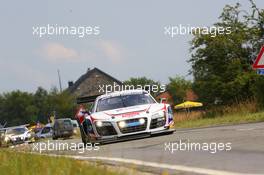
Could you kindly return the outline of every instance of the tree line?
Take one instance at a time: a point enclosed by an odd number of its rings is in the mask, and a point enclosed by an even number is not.
[[[0,94],[0,120],[1,124],[7,123],[7,126],[12,126],[17,125],[34,123],[38,122],[47,123],[50,116],[68,117],[72,117],[74,115],[75,107],[75,98],[66,91],[63,91],[61,94],[56,88],[52,88],[49,92],[43,88],[39,87],[35,93],[22,92],[18,90],[6,93]]]

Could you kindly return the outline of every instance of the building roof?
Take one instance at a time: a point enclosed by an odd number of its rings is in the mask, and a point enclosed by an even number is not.
[[[123,84],[123,83],[110,75],[95,67],[96,68],[94,68],[90,70],[89,70],[78,79],[73,85],[68,88],[69,91],[72,92],[76,90],[81,83],[91,76],[94,72],[98,72],[112,79],[117,83],[119,84]]]

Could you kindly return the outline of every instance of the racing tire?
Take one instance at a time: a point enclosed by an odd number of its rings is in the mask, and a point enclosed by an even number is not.
[[[83,127],[81,126],[80,125],[80,129],[81,137],[82,141],[85,146],[88,145],[86,144],[91,142],[91,141],[90,137],[86,134]]]
[[[176,129],[167,129],[171,131],[168,131],[164,134],[166,135],[170,135],[174,133],[175,131],[176,133]]]
[[[170,131],[172,132],[168,132],[167,135],[173,134],[175,131]]]

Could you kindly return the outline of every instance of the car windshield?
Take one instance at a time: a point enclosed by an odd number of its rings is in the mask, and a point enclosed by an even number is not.
[[[40,132],[43,134],[49,133],[51,131],[51,127],[44,127],[42,131]]]
[[[71,127],[72,125],[72,124],[71,120],[64,120],[64,122],[63,122],[65,127]]]
[[[17,135],[22,134],[26,132],[26,128],[12,128],[14,129],[7,130],[7,134],[12,134]]]
[[[68,128],[72,126],[72,124],[71,120],[58,120],[58,127],[61,129]]]
[[[97,106],[96,112],[115,109],[132,106],[138,105],[151,104],[156,102],[151,98],[149,94],[143,93],[141,94],[122,95],[118,96],[105,98],[99,100]]]

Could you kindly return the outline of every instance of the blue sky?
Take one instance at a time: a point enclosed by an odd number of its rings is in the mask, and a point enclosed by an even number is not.
[[[52,1],[50,0],[37,2],[33,1],[8,1],[2,2],[0,9],[0,19],[1,23],[0,34],[0,67],[1,71],[0,78],[1,82],[0,87],[0,93],[18,89],[25,91],[34,92],[39,85],[49,90],[53,86],[58,86],[57,69],[59,69],[61,73],[63,88],[67,88],[67,81],[75,81],[90,68],[97,67],[122,81],[132,77],[145,76],[164,83],[168,83],[168,77],[178,75],[186,76],[191,66],[186,62],[190,57],[189,48],[192,35],[177,36],[173,38],[169,38],[164,35],[164,26],[171,25],[210,26],[217,21],[222,11],[223,7],[227,4],[233,5],[237,2],[242,3],[242,9],[248,10],[250,6],[248,0],[223,0],[219,1],[205,0],[196,1],[192,0],[176,1],[171,0],[163,1],[140,0],[126,1],[118,0],[106,1]],[[47,36],[40,38],[32,34],[32,26],[45,26],[48,24],[52,25],[81,26],[100,26],[100,35],[81,38],[70,36]],[[259,8],[264,8],[264,0],[254,0]],[[191,75],[186,77],[191,80]]]

